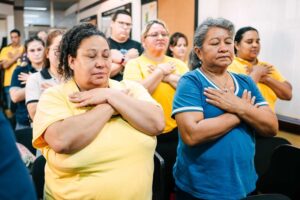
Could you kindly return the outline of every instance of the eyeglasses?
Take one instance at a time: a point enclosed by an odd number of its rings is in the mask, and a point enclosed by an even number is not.
[[[167,33],[162,32],[164,33],[153,32],[155,33],[147,34],[146,37],[150,37],[157,38],[160,36],[163,38],[169,37],[169,34]]]
[[[55,48],[50,48],[54,53],[55,56],[59,57],[60,55],[60,50]]]
[[[120,21],[116,21],[118,24],[119,25],[123,27],[125,26],[130,28],[132,25],[132,23],[129,23]]]

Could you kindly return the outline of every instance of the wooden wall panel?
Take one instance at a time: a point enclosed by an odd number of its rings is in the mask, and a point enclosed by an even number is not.
[[[195,0],[158,0],[158,18],[166,22],[167,25],[171,34],[178,31],[183,33],[188,36],[189,44],[189,50],[192,46],[192,40],[194,32],[195,4]]]

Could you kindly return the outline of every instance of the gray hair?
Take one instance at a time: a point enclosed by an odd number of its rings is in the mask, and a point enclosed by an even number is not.
[[[192,70],[197,68],[200,67],[201,67],[201,61],[198,57],[194,49],[195,47],[202,48],[204,41],[208,32],[210,28],[217,27],[222,28],[229,31],[231,37],[233,38],[234,34],[234,26],[232,22],[226,19],[222,18],[215,18],[217,19],[212,18],[208,18],[198,27],[195,33],[193,41],[193,48],[189,56],[189,66]]]

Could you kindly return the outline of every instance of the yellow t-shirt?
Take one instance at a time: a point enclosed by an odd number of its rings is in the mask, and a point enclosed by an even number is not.
[[[87,108],[77,109],[75,105],[68,100],[68,95],[79,90],[74,81],[72,80],[64,84],[50,88],[43,93],[38,104],[33,126],[33,145],[41,150],[47,161],[45,169],[45,191],[46,199],[84,199],[88,200],[92,199],[115,200],[119,199],[132,200],[150,200],[152,196],[152,184],[154,165],[153,160],[156,143],[156,137],[149,136],[135,129],[121,117],[114,117],[108,121],[100,132],[90,144],[78,152],[71,154],[63,154],[55,153],[47,144],[42,136],[43,132],[54,122],[76,115],[87,112]],[[126,81],[118,82],[111,79],[109,82],[110,88],[121,89],[129,88],[129,93],[135,98],[153,103],[159,106],[142,85],[132,81]]]
[[[22,46],[21,46],[17,48],[13,48],[11,45],[6,47],[1,50],[0,59],[1,60],[10,60],[9,53],[15,54],[24,51],[24,47]],[[4,87],[9,86],[10,86],[11,82],[12,75],[18,63],[16,61],[12,66],[6,69],[5,68],[4,75]]]
[[[257,83],[257,85],[260,91],[265,99],[268,103],[271,109],[274,111],[277,98],[276,94],[274,92],[271,88],[266,85],[262,83]],[[244,74],[248,75],[247,70],[247,66],[250,67],[254,66],[253,65],[247,61],[237,57],[235,57],[235,58],[231,65],[228,67],[228,71],[229,71],[240,74]],[[272,78],[281,82],[283,82],[286,80],[274,66],[272,67],[273,69],[272,74],[270,75]],[[258,61],[258,65],[270,65],[267,63]]]
[[[165,56],[161,62],[157,62],[149,59],[146,56],[142,55],[140,57],[131,60],[126,64],[123,78],[126,80],[130,80],[139,81],[144,79],[150,75],[148,68],[149,65],[157,66],[159,63],[173,62],[176,64],[176,70],[174,73],[181,75],[188,71],[188,69],[185,63],[177,59],[171,57]],[[163,134],[171,131],[177,127],[176,121],[171,118],[172,108],[173,99],[175,94],[175,89],[171,85],[167,83],[161,82],[157,87],[151,96],[159,103],[160,103],[163,108],[166,125],[165,130],[164,128]]]

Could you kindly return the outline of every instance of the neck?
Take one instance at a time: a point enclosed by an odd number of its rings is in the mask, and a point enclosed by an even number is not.
[[[158,62],[164,61],[162,60],[165,58],[165,54],[163,53],[161,53],[153,54],[148,51],[145,50],[144,55],[151,60]]]
[[[184,62],[185,62],[185,57],[183,56],[174,56],[175,58],[180,60]]]
[[[123,43],[127,41],[129,39],[127,38],[118,38],[112,35],[111,38],[115,41],[119,43]]]
[[[246,58],[240,57],[237,53],[237,57],[241,58],[241,59],[245,60],[253,65],[257,64],[258,61],[257,58],[249,59],[250,58]]]
[[[202,65],[200,69],[200,70],[206,74],[208,74],[212,76],[222,76],[227,74],[226,71],[227,73],[227,68],[223,69],[224,68],[219,69],[221,68],[214,68],[212,69]]]
[[[13,44],[12,42],[11,46],[15,48],[19,47],[21,45],[19,44]]]
[[[61,75],[57,72],[57,68],[53,66],[50,66],[49,70],[48,70],[51,75],[52,76],[56,78],[56,79],[60,79],[61,77]]]
[[[33,63],[31,64],[33,68],[37,70],[38,72],[43,66],[43,62],[41,63]]]
[[[208,69],[202,66],[200,69],[207,77],[208,78],[216,85],[222,90],[226,90],[228,89],[230,85],[229,81],[230,77],[227,72],[226,70],[221,71],[219,70],[214,70]]]

